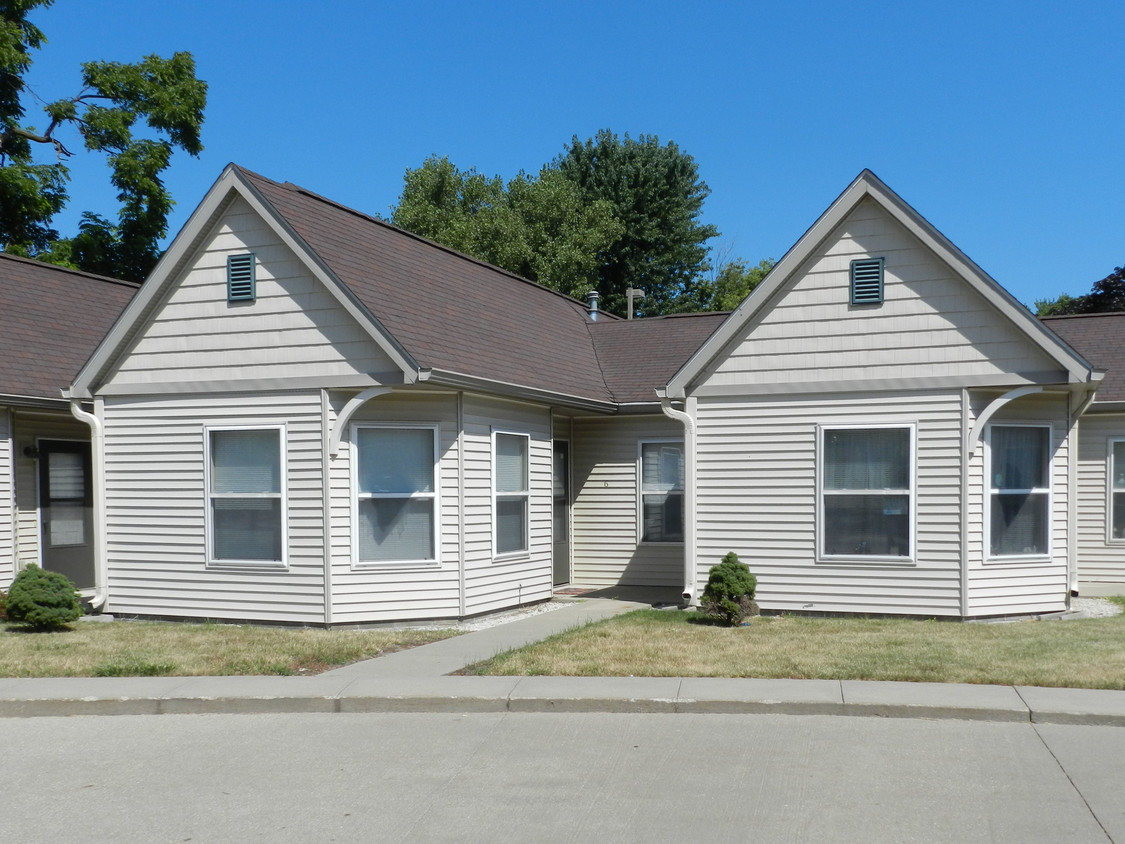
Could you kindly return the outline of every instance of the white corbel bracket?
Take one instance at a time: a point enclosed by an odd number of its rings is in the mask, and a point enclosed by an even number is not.
[[[990,402],[977,419],[965,444],[965,452],[966,456],[973,454],[983,432],[985,426],[1000,408],[1013,401],[1025,396],[1043,392],[1043,386],[1025,386],[1011,390]]]
[[[392,392],[391,388],[381,386],[368,388],[355,396],[345,405],[338,417],[331,433],[329,444],[329,455],[334,458],[338,455],[344,432],[353,416],[363,404],[372,399]]]

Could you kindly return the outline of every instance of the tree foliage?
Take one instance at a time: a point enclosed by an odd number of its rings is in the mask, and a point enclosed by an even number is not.
[[[606,128],[584,142],[574,135],[566,151],[550,164],[576,185],[585,202],[609,201],[624,230],[602,255],[598,286],[604,308],[623,315],[627,307],[625,293],[628,287],[644,288],[646,295],[639,308],[644,316],[678,311],[677,302],[695,281],[709,270],[707,241],[719,234],[714,226],[700,223],[703,202],[711,191],[700,178],[695,160],[672,141],[662,145],[656,135],[618,136]]]
[[[1089,294],[1074,297],[1064,293],[1054,300],[1037,300],[1035,303],[1037,316],[1050,316],[1125,311],[1125,268],[1118,267],[1106,277],[1094,283]]]
[[[774,259],[764,259],[752,267],[744,258],[725,261],[712,275],[688,285],[687,292],[678,304],[680,311],[733,311],[759,285],[775,264]]]
[[[53,0],[9,0],[0,3],[0,248],[90,271],[137,280],[144,278],[160,256],[158,242],[165,234],[173,201],[161,178],[176,147],[196,156],[202,151],[200,137],[207,86],[196,78],[192,54],[182,51],[166,59],[153,54],[134,64],[94,61],[82,64],[81,87],[76,95],[45,104],[46,128],[40,130],[30,123],[23,104],[26,95],[34,96],[23,80],[32,63],[31,53],[46,42],[43,32],[26,19],[35,8],[50,6]],[[69,161],[73,154],[62,137],[67,128],[75,130],[87,150],[105,154],[120,206],[116,223],[94,213],[84,214],[78,235],[62,240],[50,222],[68,201]],[[46,151],[47,161],[35,158]]]
[[[568,295],[581,297],[596,285],[600,254],[621,234],[621,225],[607,201],[584,202],[575,186],[557,172],[546,168],[536,177],[521,173],[505,184],[499,176],[487,177],[473,169],[461,171],[446,157],[429,157],[420,169],[407,170],[403,193],[392,215],[392,223],[454,249],[459,250]]]

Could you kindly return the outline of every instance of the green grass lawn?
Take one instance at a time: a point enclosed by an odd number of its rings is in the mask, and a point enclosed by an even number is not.
[[[311,629],[242,625],[118,621],[110,622],[78,622],[59,632],[29,632],[12,624],[0,631],[0,677],[182,676],[195,675],[285,675],[312,674],[363,659],[453,636],[458,631],[411,629],[361,630]]]
[[[1125,616],[1063,621],[1026,621],[988,624],[872,618],[814,618],[791,616],[755,617],[744,627],[726,628],[705,623],[698,613],[640,610],[558,635],[540,643],[509,652],[471,667],[466,673],[505,675],[745,677],[774,678],[882,680],[1125,689]],[[1109,599],[1125,607],[1125,597]]]

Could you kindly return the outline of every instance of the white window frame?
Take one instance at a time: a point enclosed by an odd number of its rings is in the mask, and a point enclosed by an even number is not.
[[[350,459],[351,467],[350,479],[352,567],[356,569],[395,567],[434,567],[440,565],[441,551],[441,500],[439,442],[440,427],[437,423],[357,422],[351,425]],[[428,430],[432,433],[433,451],[433,492],[404,494],[392,493],[362,493],[359,488],[359,430],[374,428],[393,430]],[[399,560],[361,560],[359,548],[359,503],[361,499],[386,499],[399,498],[432,500],[434,557],[430,559],[423,558]]]
[[[1106,524],[1105,535],[1107,544],[1118,545],[1125,545],[1125,537],[1114,537],[1113,530],[1115,512],[1114,495],[1115,491],[1125,495],[1125,487],[1116,488],[1114,484],[1115,470],[1115,464],[1114,447],[1116,443],[1125,443],[1125,437],[1110,437],[1107,442],[1106,483]]]
[[[997,421],[989,424],[985,433],[984,486],[984,506],[982,516],[984,540],[983,550],[985,562],[1003,564],[1025,562],[1037,563],[1051,560],[1053,556],[1053,472],[1054,435],[1051,423],[1015,421]],[[1047,487],[1024,490],[1008,490],[1009,493],[1046,494],[1045,527],[1045,553],[997,555],[992,553],[991,532],[993,495],[1002,494],[993,486],[992,457],[992,436],[995,428],[1039,428],[1047,431],[1046,448],[1046,471]]]
[[[644,540],[644,466],[643,455],[645,446],[669,444],[679,446],[685,472],[684,487],[680,489],[682,512],[681,518],[685,534],[687,514],[686,509],[686,446],[683,438],[646,438],[638,441],[636,463],[636,541],[638,545],[662,547],[682,546],[685,539],[673,540]]]
[[[288,501],[287,430],[285,424],[263,424],[259,425],[204,425],[203,442],[205,533],[205,561],[208,568],[224,568],[228,567],[282,569],[288,568]],[[214,493],[212,489],[212,433],[231,431],[278,431],[280,486],[279,493]],[[280,501],[280,516],[281,560],[245,560],[217,558],[214,554],[214,532],[212,502],[217,498],[240,499],[252,498],[275,499]]]
[[[883,565],[913,565],[917,558],[917,424],[913,422],[897,422],[879,421],[821,425],[817,425],[816,460],[816,558],[818,562],[833,564],[844,563]],[[824,476],[827,465],[825,454],[825,434],[841,430],[895,430],[906,431],[908,435],[908,488],[904,490],[897,489],[867,490],[825,490]],[[908,500],[907,524],[909,549],[907,554],[901,555],[849,554],[830,554],[826,552],[826,516],[825,495],[853,496],[866,495],[905,495]]]
[[[531,435],[525,432],[497,429],[493,429],[491,440],[492,453],[491,470],[492,538],[493,559],[503,561],[529,558],[531,547],[530,523],[531,519],[530,482],[531,468]],[[498,451],[497,446],[498,438],[503,436],[522,438],[525,442],[526,458],[526,473],[523,491],[497,491],[496,484],[498,475],[497,464]],[[523,497],[524,503],[524,526],[525,548],[500,552],[498,525],[499,501],[500,497],[507,498]]]

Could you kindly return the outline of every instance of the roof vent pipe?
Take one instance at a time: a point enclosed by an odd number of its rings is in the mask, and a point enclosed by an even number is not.
[[[591,321],[597,321],[599,293],[595,290],[591,290],[587,295],[589,304],[588,306],[588,310]]]

